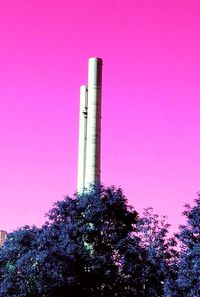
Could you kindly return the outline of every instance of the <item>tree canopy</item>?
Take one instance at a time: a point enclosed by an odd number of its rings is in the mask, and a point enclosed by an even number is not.
[[[96,186],[81,194],[75,193],[73,197],[68,196],[63,200],[56,202],[46,216],[46,223],[40,228],[26,226],[8,234],[6,241],[0,250],[0,296],[13,297],[62,297],[66,296],[99,297],[162,297],[195,297],[200,296],[200,248],[199,244],[200,236],[200,198],[196,199],[194,207],[187,205],[184,215],[187,219],[187,224],[181,228],[177,238],[169,236],[169,225],[165,217],[160,217],[149,207],[140,217],[136,210],[130,206],[122,190],[115,187]],[[176,247],[178,239],[181,243],[180,252]]]
[[[73,198],[67,197],[62,201],[56,202],[54,206],[47,215],[47,221],[42,228],[30,227],[27,226],[14,232],[9,234],[5,243],[0,252],[0,296],[51,296],[55,297],[70,296],[77,294],[84,296],[115,296],[118,289],[122,297],[126,285],[121,276],[120,271],[125,260],[125,252],[124,245],[131,245],[131,253],[135,247],[136,263],[140,261],[140,255],[136,253],[139,248],[139,240],[134,229],[138,218],[137,212],[127,205],[127,200],[120,189],[110,188],[106,188],[102,187],[94,187],[90,192],[86,192],[82,195],[76,194]]]
[[[197,197],[194,201],[195,203],[193,207],[188,204],[185,205],[185,209],[183,213],[186,217],[187,221],[186,225],[180,226],[180,232],[178,235],[181,245],[181,249],[179,263],[179,267],[178,284],[182,291],[184,296],[189,297],[196,297],[200,296],[200,192]]]

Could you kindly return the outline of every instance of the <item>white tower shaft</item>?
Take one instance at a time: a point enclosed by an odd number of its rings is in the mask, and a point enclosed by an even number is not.
[[[88,108],[87,131],[87,138],[86,161],[85,184],[86,189],[90,185],[100,181],[100,160],[101,150],[100,152],[101,146],[101,105],[102,83],[102,59],[98,58],[89,58],[88,81]]]
[[[88,99],[88,91],[86,86],[81,86],[80,91],[80,105],[79,124],[79,140],[78,159],[78,176],[77,187],[78,192],[82,192],[85,187],[85,180],[86,160],[86,155],[87,135],[87,119]]]

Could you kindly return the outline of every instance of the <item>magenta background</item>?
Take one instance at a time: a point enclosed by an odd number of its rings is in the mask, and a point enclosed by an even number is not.
[[[0,200],[0,229],[11,230],[25,224],[40,224],[44,222],[44,215],[56,200],[62,199],[66,193],[72,194],[76,188],[78,136],[79,86],[87,82],[87,61],[90,56],[98,56],[104,59],[103,86],[102,148],[102,180],[106,185],[115,184],[121,186],[132,204],[139,210],[152,205],[157,213],[167,215],[174,231],[183,220],[180,214],[185,202],[191,202],[200,188],[200,139],[199,135],[200,127],[200,4],[199,0],[126,0],[120,1],[70,0],[0,0]]]

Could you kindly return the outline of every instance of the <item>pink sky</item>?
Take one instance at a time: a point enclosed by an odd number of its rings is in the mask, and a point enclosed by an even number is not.
[[[108,1],[86,0],[7,0],[0,2],[0,197],[1,201],[0,214],[0,229],[11,230],[26,224],[41,225],[44,221],[44,213],[50,209],[53,202],[63,198],[65,194],[72,194],[76,188],[78,138],[79,86],[87,82],[87,61],[90,56],[98,56],[104,59],[103,80],[102,149],[102,180],[105,185],[115,184],[122,187],[130,202],[139,212],[145,207],[152,206],[158,214],[167,214],[174,231],[183,220],[181,214],[183,203],[192,202],[200,188],[200,139],[199,135],[200,127],[200,0],[114,0]]]

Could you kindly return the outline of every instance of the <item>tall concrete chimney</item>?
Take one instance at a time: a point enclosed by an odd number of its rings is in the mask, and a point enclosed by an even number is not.
[[[87,141],[86,164],[86,168],[85,185],[87,189],[90,185],[100,181],[100,166],[101,132],[101,106],[102,84],[102,59],[98,58],[90,58],[88,66],[88,108]]]
[[[87,135],[87,119],[88,99],[88,91],[87,86],[81,86],[80,91],[80,103],[79,124],[79,138],[78,159],[78,177],[77,186],[78,192],[82,192],[85,187],[85,181],[86,161],[86,155]]]
[[[84,189],[88,189],[90,185],[100,182],[100,169],[101,147],[101,106],[102,84],[102,59],[94,57],[89,59],[88,68],[88,81],[87,92],[86,87],[82,87],[81,92],[80,115],[79,138],[78,177],[78,192],[82,192]],[[83,114],[87,116],[83,120]],[[84,109],[87,112],[83,112]]]

